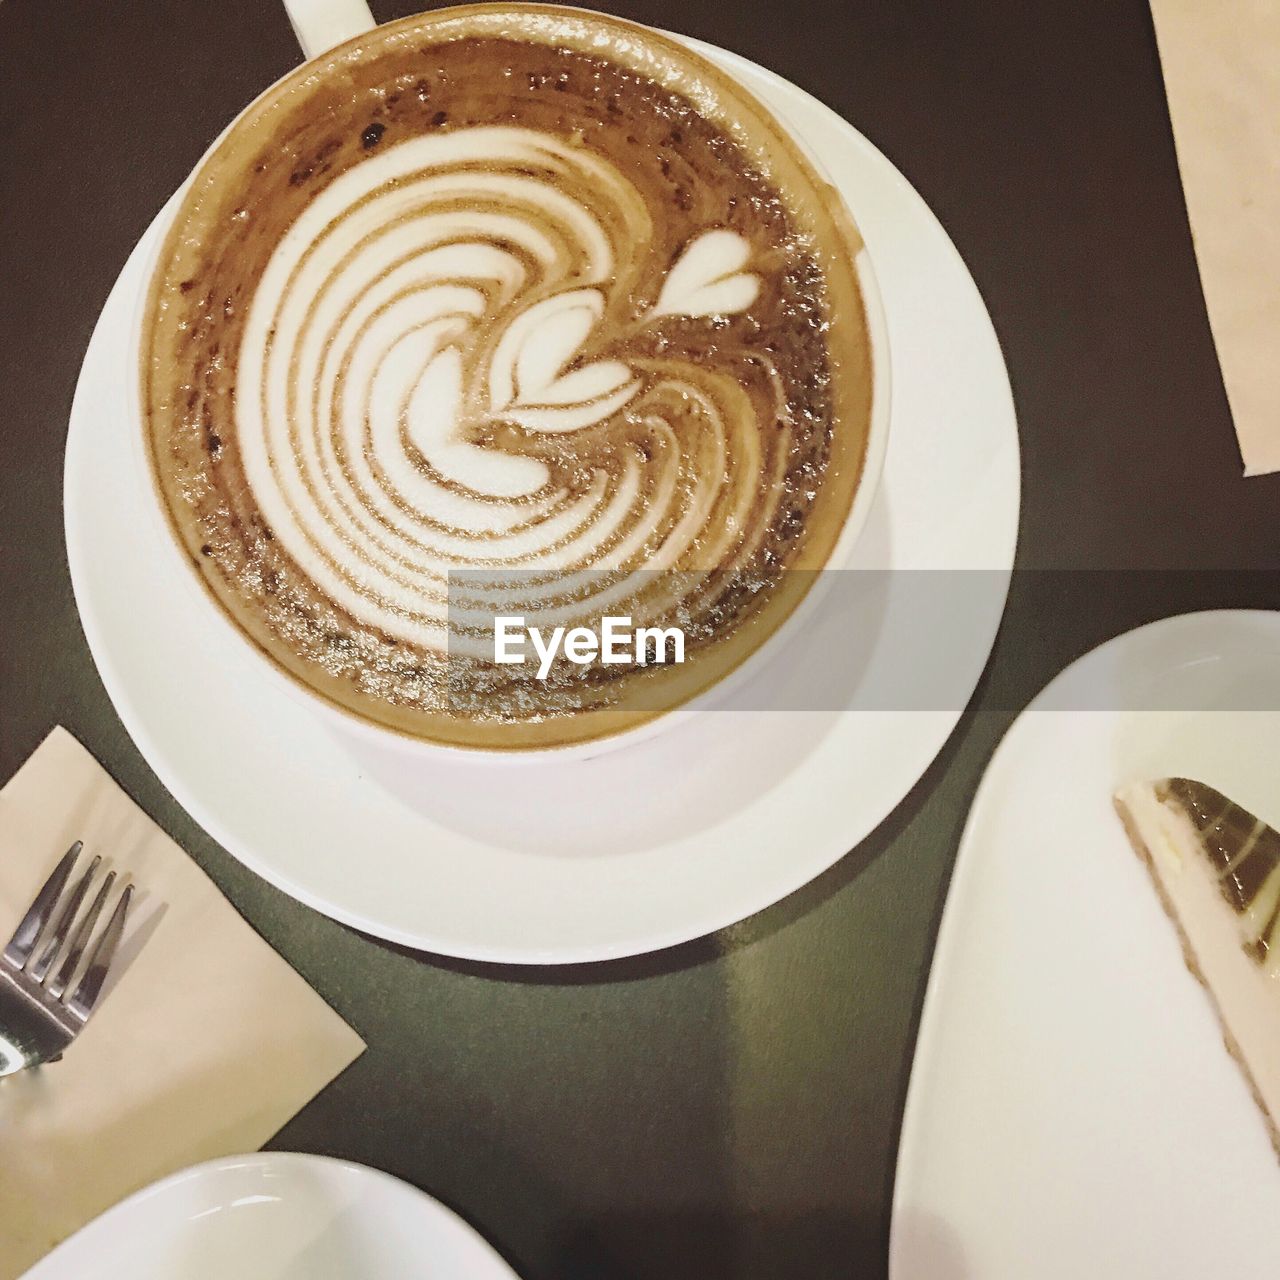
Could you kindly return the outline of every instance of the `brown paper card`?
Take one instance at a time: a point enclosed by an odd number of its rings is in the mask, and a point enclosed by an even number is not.
[[[1280,2],[1276,0],[1151,0],[1185,194],[1206,303],[1246,471],[1250,475],[1280,470]]]

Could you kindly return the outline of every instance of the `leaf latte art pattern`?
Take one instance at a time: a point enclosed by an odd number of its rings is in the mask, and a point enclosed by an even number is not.
[[[732,362],[663,353],[653,334],[669,319],[694,320],[709,338],[723,318],[749,309],[762,284],[749,267],[750,245],[732,230],[708,228],[687,242],[650,301],[640,279],[652,230],[647,205],[609,162],[547,134],[516,127],[485,127],[410,139],[353,167],[319,194],[279,243],[257,288],[239,350],[236,425],[247,478],[261,512],[287,552],[344,611],[388,635],[441,652],[462,638],[449,635],[449,571],[514,569],[550,575],[561,597],[571,574],[589,570],[709,570],[740,563],[753,552],[751,533],[767,534],[771,513],[754,510],[779,486],[765,468],[785,454],[786,405],[776,393],[763,423]],[[637,604],[638,583],[609,581],[612,600]],[[576,578],[596,609],[606,578]],[[760,440],[765,430],[774,436],[768,458]]]

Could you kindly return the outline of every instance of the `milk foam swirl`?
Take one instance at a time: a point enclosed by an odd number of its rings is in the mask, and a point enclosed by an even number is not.
[[[768,507],[785,447],[762,448],[761,432],[787,432],[786,401],[776,389],[768,408],[746,391],[731,361],[667,354],[654,329],[674,320],[713,327],[750,308],[763,285],[744,237],[712,226],[694,235],[664,272],[648,261],[652,216],[641,193],[608,161],[569,140],[524,127],[485,126],[414,137],[374,153],[336,178],[309,203],[276,247],[257,287],[238,351],[235,427],[248,486],[273,536],[318,588],[361,623],[422,648],[443,651],[450,642],[449,571],[521,570],[554,581],[557,600],[580,572],[594,609],[607,605],[597,570],[711,569],[740,561],[770,526]],[[623,577],[608,588],[616,600],[636,595]]]

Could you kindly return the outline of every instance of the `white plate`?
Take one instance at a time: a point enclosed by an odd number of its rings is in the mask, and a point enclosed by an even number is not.
[[[125,412],[129,321],[154,227],[126,264],[94,332],[73,404],[64,481],[70,570],[86,636],[118,714],[163,784],[225,848],[282,890],[344,922],[405,945],[463,957],[523,963],[599,960],[668,946],[724,927],[785,896],[828,867],[878,825],[926,769],[959,720],[959,697],[939,711],[853,713],[705,712],[651,740],[593,760],[509,768],[394,759],[337,731],[277,687],[191,598],[170,547],[158,545],[146,512],[154,500]],[[733,55],[706,49],[784,116],[829,169],[854,211],[872,256],[887,310],[894,404],[885,478],[858,552],[860,565],[881,568],[1011,570],[1020,500],[1015,412],[999,347],[978,292],[947,236],[902,176],[854,129],[802,90]],[[966,698],[978,680],[999,622],[1007,576],[989,596],[960,680]],[[872,661],[893,662],[893,622],[907,606],[890,586],[883,612],[859,639]]]
[[[515,1273],[469,1225],[433,1198],[384,1173],[356,1164],[322,1157],[287,1153],[265,1153],[214,1161],[177,1173],[130,1197],[85,1227],[29,1271],[23,1280],[313,1280],[516,1280]]]
[[[1208,996],[1185,968],[1179,942],[1111,807],[1112,793],[1123,782],[1174,775],[1206,781],[1276,824],[1280,818],[1280,614],[1217,611],[1169,619],[1116,638],[1067,669],[1017,720],[993,758],[975,799],[959,853],[929,983],[900,1144],[891,1253],[892,1280],[1133,1280],[1272,1279],[1280,1266],[1280,1167],[1241,1072],[1228,1055]]]

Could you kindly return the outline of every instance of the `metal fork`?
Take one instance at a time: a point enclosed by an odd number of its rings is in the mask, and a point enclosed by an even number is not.
[[[101,861],[96,855],[71,889],[64,893],[82,849],[82,841],[76,841],[56,866],[0,956],[0,1077],[43,1063],[56,1061],[84,1026],[101,996],[103,985],[121,936],[134,885],[124,887],[104,929],[92,936],[117,876],[113,870],[107,874],[87,910],[79,914]],[[78,984],[70,986],[84,960]]]

